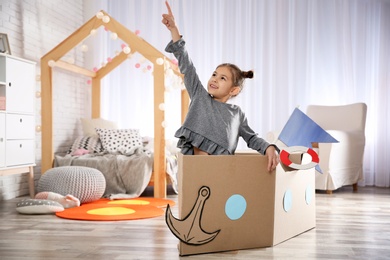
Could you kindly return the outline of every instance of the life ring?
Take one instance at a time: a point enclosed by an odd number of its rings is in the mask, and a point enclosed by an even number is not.
[[[316,166],[319,162],[319,157],[317,153],[312,149],[307,147],[301,146],[291,146],[293,147],[289,147],[283,148],[283,149],[280,153],[280,161],[285,165],[291,168],[300,170],[304,170],[312,168]],[[311,157],[311,162],[306,164],[299,164],[293,163],[289,158],[291,152],[299,152],[308,153]]]

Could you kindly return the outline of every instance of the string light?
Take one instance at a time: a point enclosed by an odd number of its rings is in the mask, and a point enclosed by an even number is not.
[[[67,60],[68,63],[73,64],[75,63],[75,59],[72,57],[68,57]]]
[[[104,14],[103,13],[99,11],[100,12],[97,12],[96,16],[98,19],[102,19],[104,16]]]
[[[123,46],[123,51],[125,54],[129,54],[131,50],[130,47],[126,46],[124,48]]]
[[[55,61],[53,60],[49,60],[48,62],[48,66],[53,67],[55,66]]]
[[[110,17],[108,16],[103,16],[102,21],[105,23],[109,23],[110,21]]]
[[[89,48],[88,47],[86,44],[83,44],[81,47],[81,51],[83,52],[87,52]]]
[[[171,77],[175,74],[174,73],[172,69],[170,68],[166,70],[166,76]]]
[[[112,38],[110,39],[116,40],[118,37],[117,33],[113,32],[114,33],[111,33],[110,37]]]
[[[159,105],[159,109],[162,111],[166,110],[165,109],[165,103],[160,103]]]
[[[163,65],[164,64],[164,60],[162,58],[158,58],[157,57],[156,62],[158,65]]]

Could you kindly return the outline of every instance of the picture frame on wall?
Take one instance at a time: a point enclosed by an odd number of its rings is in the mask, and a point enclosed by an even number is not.
[[[0,33],[0,53],[2,53],[6,54],[11,55],[11,52],[9,43],[7,34],[3,33]]]

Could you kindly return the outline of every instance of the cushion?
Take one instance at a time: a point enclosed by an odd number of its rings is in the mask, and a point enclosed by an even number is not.
[[[137,150],[143,147],[142,140],[138,129],[112,129],[114,130],[96,128],[96,132],[97,132],[99,136],[105,151],[112,154],[117,154],[130,155],[134,154]]]
[[[76,156],[80,156],[85,154],[89,154],[89,151],[84,149],[77,149],[76,151],[72,152],[72,154],[70,155]]]
[[[100,153],[104,151],[104,149],[100,140],[98,136],[86,136],[82,137],[78,137],[74,142],[70,149],[69,149],[67,153],[69,154],[76,155],[75,153],[79,150],[82,149],[86,150],[90,153]]]
[[[59,203],[55,201],[48,200],[42,199],[25,199],[17,203],[16,209],[19,213],[24,214],[49,214],[63,211],[64,207]]]
[[[106,186],[106,181],[103,173],[96,169],[82,166],[62,166],[60,167],[52,168],[45,172],[39,179],[37,189],[38,193],[43,192],[52,192],[60,194],[64,196],[70,194],[79,199],[80,204],[94,201],[99,199],[103,196]]]
[[[118,129],[117,125],[116,123],[112,121],[106,120],[102,118],[91,119],[87,118],[82,118],[81,120],[84,136],[93,136],[98,137],[98,135],[95,130],[95,128],[110,129]]]
[[[54,192],[40,192],[35,195],[35,199],[48,200],[55,201],[61,204],[64,208],[64,209],[76,207],[80,206],[80,202],[79,199],[70,194],[65,196],[62,195]]]

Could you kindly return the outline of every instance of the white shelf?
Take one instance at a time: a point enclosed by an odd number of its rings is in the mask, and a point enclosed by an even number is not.
[[[6,110],[0,110],[0,138],[3,140],[0,143],[0,176],[29,172],[30,193],[30,196],[34,196],[34,177],[33,168],[35,164],[35,75],[35,63],[8,55],[0,55],[0,96],[6,98]]]

